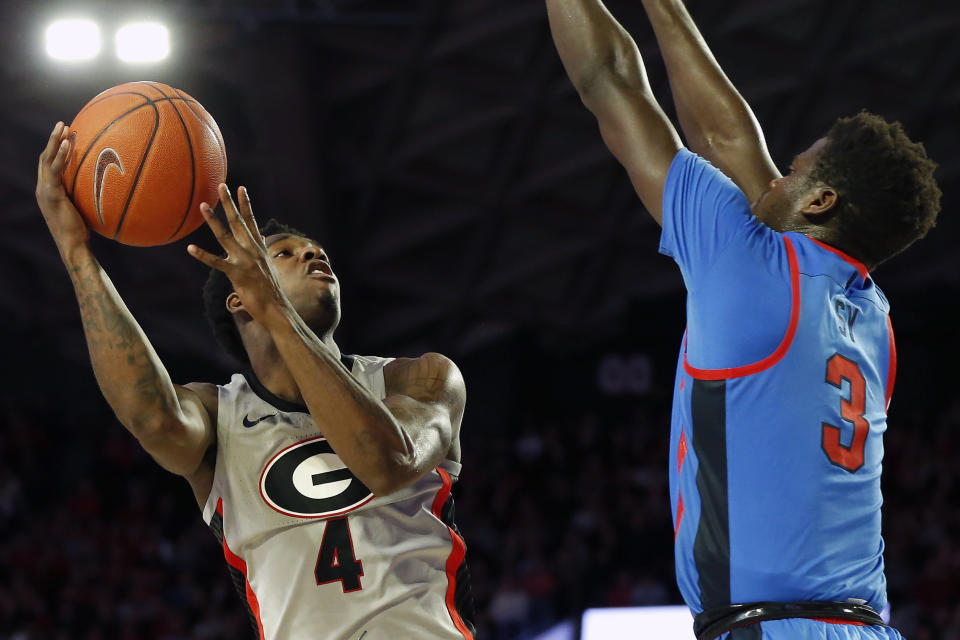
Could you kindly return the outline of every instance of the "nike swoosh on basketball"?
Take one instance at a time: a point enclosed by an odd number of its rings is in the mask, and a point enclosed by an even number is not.
[[[249,415],[245,416],[243,419],[243,426],[247,428],[251,428],[255,426],[262,421],[276,416],[278,414],[269,414],[255,420],[250,420]]]
[[[108,168],[111,166],[116,166],[122,176],[124,172],[121,159],[118,154],[114,149],[107,147],[100,152],[97,158],[94,177],[94,197],[96,209],[100,223],[103,224],[104,220],[102,212],[102,189]]]

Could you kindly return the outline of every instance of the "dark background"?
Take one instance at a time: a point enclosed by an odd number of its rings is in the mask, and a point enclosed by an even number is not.
[[[0,179],[0,317],[3,323],[0,440],[0,638],[237,638],[245,621],[184,481],[159,471],[113,418],[92,377],[72,289],[33,199],[36,159],[55,121],[68,120],[96,93],[127,80],[155,79],[188,91],[216,117],[227,145],[230,184],[249,186],[260,221],[273,216],[323,241],[342,280],[344,319],[336,339],[346,353],[408,355],[440,350],[458,362],[469,385],[458,518],[467,540],[484,637],[517,638],[590,605],[679,603],[672,576],[672,532],[666,490],[666,436],[674,359],[683,327],[683,286],[673,262],[657,253],[659,230],[642,207],[571,86],[550,40],[543,2],[513,0],[233,1],[147,3],[4,3],[0,9]],[[960,276],[956,255],[960,128],[960,11],[954,3],[850,0],[690,1],[689,6],[722,65],[754,108],[779,167],[823,134],[835,118],[865,108],[901,122],[938,163],[944,210],[929,237],[873,274],[890,299],[898,343],[899,371],[887,438],[884,523],[894,621],[912,638],[960,638],[960,521],[956,453],[960,410],[952,374],[959,347],[954,316]],[[200,290],[206,269],[185,254],[185,243],[139,250],[96,238],[95,250],[176,381],[225,381],[236,366],[216,349],[201,313]],[[68,64],[49,60],[43,50],[43,28],[66,10],[99,20],[106,44],[98,60]],[[113,60],[109,41],[114,25],[146,17],[164,20],[172,31],[172,56],[160,64],[126,65]],[[639,1],[611,0],[608,7],[637,38],[655,90],[672,114],[664,71]],[[213,249],[212,236],[202,228],[190,240]]]

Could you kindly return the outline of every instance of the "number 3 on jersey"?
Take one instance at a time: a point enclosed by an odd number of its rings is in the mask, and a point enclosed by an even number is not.
[[[363,574],[362,562],[356,559],[347,517],[341,517],[327,520],[314,572],[318,586],[340,581],[344,594],[362,589],[360,578]]]
[[[866,386],[864,378],[857,363],[837,353],[827,361],[826,383],[842,390],[842,381],[847,380],[849,384],[850,398],[841,398],[841,417],[854,425],[853,437],[849,447],[841,443],[841,429],[826,422],[822,422],[822,448],[831,462],[849,472],[853,473],[863,466],[865,442],[869,431],[869,422],[864,418]]]

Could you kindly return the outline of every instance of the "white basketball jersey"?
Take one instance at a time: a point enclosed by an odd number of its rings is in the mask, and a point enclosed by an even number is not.
[[[410,486],[384,498],[374,496],[334,453],[305,407],[277,398],[250,374],[234,374],[229,384],[219,387],[216,466],[212,489],[202,515],[220,541],[235,584],[246,602],[259,640],[473,640],[473,626],[464,543],[453,522],[453,502],[449,492],[460,471],[460,464],[448,460]],[[357,380],[380,399],[385,396],[383,367],[393,359],[357,356],[343,358]]]

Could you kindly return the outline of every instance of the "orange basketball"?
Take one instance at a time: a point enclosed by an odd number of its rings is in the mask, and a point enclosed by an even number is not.
[[[222,137],[216,122],[196,100],[184,92],[161,83],[144,81],[121,84],[102,92],[83,107],[70,125],[74,148],[63,178],[67,192],[91,229],[107,237],[128,245],[149,246],[173,242],[193,232],[202,222],[199,204],[205,201],[213,207],[217,200],[217,185],[226,179],[227,161]]]

